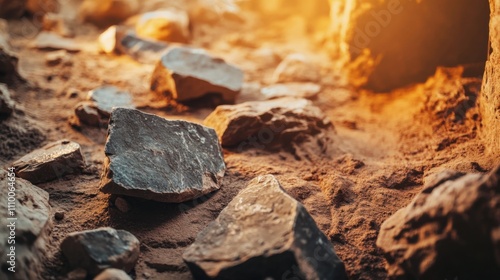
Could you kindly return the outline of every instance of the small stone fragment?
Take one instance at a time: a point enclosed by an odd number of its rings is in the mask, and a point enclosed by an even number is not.
[[[267,99],[271,99],[283,97],[294,97],[299,98],[314,99],[318,95],[321,90],[321,86],[317,84],[313,83],[286,83],[282,84],[277,84],[266,87],[262,89],[262,93]]]
[[[0,118],[5,118],[10,116],[13,112],[15,105],[14,101],[10,98],[10,94],[9,90],[5,84],[0,84]]]
[[[18,18],[22,16],[25,11],[27,0],[0,0],[0,18]]]
[[[32,45],[35,48],[43,50],[65,50],[71,52],[77,52],[81,51],[81,46],[76,42],[72,39],[64,38],[52,32],[42,31],[38,35],[35,39]]]
[[[92,23],[100,27],[107,27],[121,22],[137,13],[139,9],[139,0],[85,0],[81,5],[79,11],[79,17],[84,21]]]
[[[157,64],[151,79],[151,90],[162,96],[182,102],[196,99],[208,94],[219,94],[225,102],[233,103],[243,84],[243,72],[239,69],[227,63],[222,59],[212,57],[202,50],[182,47],[177,47],[168,51]]]
[[[277,146],[289,147],[290,144],[303,142],[307,137],[316,135],[332,127],[331,123],[322,112],[321,110],[313,105],[311,101],[305,99],[287,98],[282,98],[264,101],[247,102],[235,105],[225,105],[219,106],[205,119],[204,124],[215,129],[221,142],[222,146],[227,147],[237,146],[240,148],[248,147],[265,148],[273,148]]]
[[[74,115],[70,119],[70,124],[76,127],[81,127],[82,125],[86,125],[96,127],[107,127],[107,117],[100,114],[98,109],[94,102],[87,101],[85,102],[81,102],[77,104],[74,110]]]
[[[102,192],[114,194],[137,197],[163,202],[182,202],[194,199],[219,189],[221,180],[225,172],[225,165],[220,145],[214,130],[201,125],[184,121],[168,120],[132,109],[117,108],[112,111],[108,132],[108,137],[105,147],[106,160],[100,186]]]
[[[126,213],[130,211],[131,209],[131,207],[127,200],[121,197],[117,197],[114,202],[115,207],[120,211],[124,213]]]
[[[132,280],[132,279],[127,273],[120,269],[108,268],[95,277],[94,280]]]
[[[272,79],[274,83],[299,82],[317,82],[321,79],[320,73],[318,67],[311,62],[309,60],[306,56],[297,53],[289,55],[279,64],[274,73]]]
[[[54,213],[54,217],[56,220],[60,220],[59,221],[64,219],[65,213],[62,211],[56,211],[55,215]]]
[[[61,140],[49,144],[24,156],[12,164],[16,170],[16,175],[33,183],[33,184],[45,182],[60,178],[65,175],[70,174],[77,174],[81,172],[85,165],[79,144],[68,140]]]
[[[134,235],[124,230],[118,230],[108,227],[97,229],[71,233],[62,241],[61,246],[62,253],[67,259],[71,267],[76,268],[83,268],[91,275],[96,275],[108,268],[114,268],[121,269],[127,272],[131,271],[134,267],[138,259],[140,251],[140,242]]]
[[[190,35],[189,26],[189,18],[187,13],[181,10],[162,10],[158,11],[155,11],[142,14],[139,19],[136,25],[136,32],[138,36],[155,40],[168,42],[187,43],[189,40]]]
[[[94,102],[95,106],[101,115],[105,116],[109,118],[112,108],[116,107],[125,108],[133,108],[135,107],[132,101],[132,97],[129,92],[124,91],[116,87],[112,86],[103,86],[90,91],[89,90],[88,96],[88,100]]]
[[[285,193],[274,176],[268,175],[255,178],[237,195],[212,223],[199,233],[194,243],[184,252],[183,257],[195,279],[347,279],[344,264],[337,256],[332,245],[326,236],[320,231],[312,218],[303,205]]]
[[[45,55],[46,64],[49,66],[54,66],[59,64],[65,60],[66,59],[68,59],[68,54],[66,50],[57,50],[59,51],[54,51],[49,53]]]

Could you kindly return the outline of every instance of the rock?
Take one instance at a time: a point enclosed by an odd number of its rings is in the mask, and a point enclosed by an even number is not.
[[[100,27],[107,27],[121,22],[137,13],[139,9],[139,0],[85,0],[81,5],[79,11],[79,17],[84,21],[92,23]]]
[[[450,172],[439,174],[427,182],[423,189],[408,206],[398,211],[382,224],[377,241],[377,246],[382,249],[387,260],[389,276],[394,279],[500,279],[500,260],[498,256],[499,248],[494,246],[499,242],[497,233],[500,226],[500,166],[489,174],[462,174],[455,172]]]
[[[81,46],[76,42],[72,39],[64,38],[54,33],[50,32],[42,31],[37,36],[32,44],[32,47],[43,50],[65,50],[71,52],[77,52],[81,51]]]
[[[60,140],[49,144],[24,156],[12,164],[15,168],[16,175],[33,183],[41,183],[57,179],[68,174],[77,174],[81,172],[85,165],[79,144],[68,140]]]
[[[136,24],[136,33],[141,37],[167,42],[188,43],[190,35],[189,26],[189,18],[187,13],[181,10],[160,10],[158,11],[148,12],[141,15]]]
[[[233,103],[243,84],[243,72],[239,69],[227,63],[222,59],[212,57],[202,50],[181,47],[177,47],[168,51],[157,64],[151,79],[151,90],[162,96],[182,102],[198,98],[208,94],[219,94],[225,102]]]
[[[284,98],[265,101],[247,102],[235,105],[225,105],[219,106],[205,119],[204,124],[215,129],[223,147],[229,147],[238,146],[238,148],[250,147],[251,146],[258,148],[273,148],[277,146],[282,146],[286,148],[295,143],[299,143],[307,139],[307,137],[316,135],[332,127],[331,123],[325,116],[320,109],[314,106],[311,101],[304,99]]]
[[[108,227],[97,229],[71,233],[61,242],[61,250],[63,254],[67,259],[71,267],[76,268],[83,268],[91,275],[96,275],[108,268],[114,268],[121,269],[127,272],[131,271],[134,267],[138,259],[140,251],[140,242],[134,235],[124,230],[118,230]]]
[[[10,98],[10,94],[9,90],[5,84],[0,84],[0,118],[5,118],[10,116],[13,112],[15,105],[14,101]]]
[[[55,215],[54,213],[54,217],[56,220],[60,220],[59,221],[64,219],[65,213],[62,211],[56,211]]]
[[[217,135],[212,129],[193,123],[182,121],[167,120],[157,116],[144,113],[137,110],[121,108],[117,108],[112,111],[105,148],[106,160],[100,186],[102,192],[137,197],[163,202],[182,202],[191,200],[214,191],[220,188],[220,180],[224,176],[225,166],[220,145],[217,140]]]
[[[203,231],[199,233],[194,243],[184,252],[183,257],[195,279],[347,279],[343,263],[337,256],[332,245],[328,239],[319,229],[303,205],[285,193],[274,176],[269,175],[258,177],[250,181],[249,185],[238,194],[220,214],[215,221],[211,222]]]
[[[132,279],[127,273],[122,270],[110,268],[109,268],[105,270],[104,271],[94,278],[94,280],[132,280]]]
[[[14,174],[0,169],[0,183],[4,189],[0,194],[0,198],[4,203],[0,204],[0,210],[4,216],[4,226],[0,227],[0,238],[2,245],[0,248],[0,259],[3,268],[0,272],[0,279],[14,279],[18,280],[31,279],[38,279],[43,270],[49,238],[49,233],[52,227],[51,219],[49,217],[51,209],[49,202],[49,194],[43,190],[20,178],[16,178],[14,186],[15,190],[10,189],[9,182],[13,182],[8,178],[14,178]],[[15,269],[15,274],[7,269],[12,266],[8,262],[12,259],[8,254],[12,254],[12,247],[14,247],[15,255],[14,261]],[[14,198],[15,210],[9,207],[10,202]],[[14,215],[8,216],[9,210],[12,210]],[[15,233],[10,232],[15,226]],[[8,218],[17,218],[17,220],[12,220]]]
[[[131,207],[127,200],[121,197],[117,197],[114,202],[115,207],[120,211],[124,213],[126,213],[130,211],[131,209]]]
[[[112,86],[104,86],[91,90],[88,94],[88,100],[94,102],[95,106],[101,115],[109,118],[112,108],[116,107],[125,108],[135,108],[135,107],[132,101],[132,97],[129,92],[124,91],[116,87]]]
[[[283,97],[293,97],[310,99],[314,99],[318,95],[321,90],[321,86],[317,84],[313,83],[287,83],[283,84],[277,84],[266,87],[262,89],[262,93],[267,99],[271,99]]]
[[[103,128],[107,127],[107,124],[109,116],[104,115],[100,114],[100,113],[95,103],[90,101],[82,102],[77,104],[74,110],[74,115],[70,117],[69,121],[71,125],[77,127],[81,127],[82,125],[86,125],[96,127],[103,127]]]
[[[27,0],[0,0],[0,18],[18,18],[22,16],[25,11]]]
[[[321,78],[320,73],[318,67],[311,62],[309,60],[306,56],[297,53],[286,56],[284,60],[280,63],[273,74],[272,79],[274,83],[299,82],[318,82]]]
[[[45,60],[47,65],[50,66],[54,66],[59,64],[64,61],[66,64],[69,60],[68,54],[66,50],[60,50],[58,51],[51,52],[45,55]]]

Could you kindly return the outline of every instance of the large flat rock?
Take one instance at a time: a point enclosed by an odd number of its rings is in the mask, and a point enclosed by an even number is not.
[[[112,111],[105,151],[107,157],[105,167],[100,186],[103,192],[137,197],[164,202],[181,202],[193,199],[219,189],[221,179],[224,175],[225,165],[220,145],[214,130],[197,124],[184,121],[168,120],[132,109],[118,108]]]
[[[303,205],[285,193],[274,176],[268,175],[255,178],[229,204],[212,223],[199,233],[194,243],[185,251],[183,258],[188,265],[195,279],[347,279],[342,261],[338,258],[330,241],[319,229]]]

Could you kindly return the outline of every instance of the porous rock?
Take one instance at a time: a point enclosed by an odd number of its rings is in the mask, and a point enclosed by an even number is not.
[[[343,263],[337,256],[332,245],[328,239],[319,229],[303,205],[285,193],[276,178],[271,175],[256,177],[237,195],[212,223],[199,233],[195,241],[185,252],[183,256],[195,279],[347,279]]]
[[[70,174],[77,174],[81,172],[85,165],[79,144],[68,140],[62,140],[53,142],[24,156],[12,164],[15,168],[16,175],[35,184],[49,181],[60,178],[65,175]]]
[[[243,84],[243,72],[238,68],[227,63],[222,59],[212,57],[202,50],[183,47],[177,47],[168,51],[157,64],[151,79],[151,90],[162,96],[179,101],[186,101],[196,99],[208,94],[219,94],[225,102],[233,103]]]
[[[188,43],[190,34],[189,27],[189,18],[187,13],[181,10],[160,10],[142,14],[139,18],[136,24],[136,33],[141,37],[148,38],[160,41],[183,43]]]
[[[102,192],[137,197],[164,202],[180,202],[191,200],[219,189],[221,180],[225,171],[225,165],[220,145],[214,130],[194,123],[176,120],[167,120],[157,116],[131,109],[117,108],[112,111],[109,125],[108,136],[105,148],[106,160],[100,186]]]
[[[118,230],[109,227],[71,233],[62,241],[61,246],[62,253],[67,259],[72,268],[82,268],[92,275],[96,275],[108,268],[114,268],[121,269],[127,272],[131,271],[134,267],[138,259],[140,251],[140,242],[134,235],[124,230]]]
[[[381,248],[387,260],[389,277],[396,279],[498,279],[500,275],[500,260],[499,237],[498,233],[500,226],[500,166],[489,174],[464,174],[449,171],[439,174],[427,182],[423,189],[408,206],[398,211],[382,224],[377,241],[377,246]]]

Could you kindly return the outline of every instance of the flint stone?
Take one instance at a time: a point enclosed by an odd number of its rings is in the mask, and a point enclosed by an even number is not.
[[[32,44],[33,47],[38,49],[45,50],[65,50],[71,52],[77,52],[81,51],[81,46],[76,42],[72,39],[65,38],[51,32],[41,31],[37,36]]]
[[[7,117],[11,115],[13,111],[15,106],[14,101],[10,98],[10,94],[9,90],[5,84],[0,84],[0,117],[3,118]]]
[[[124,230],[118,230],[107,227],[97,229],[71,233],[61,242],[61,250],[64,256],[68,259],[69,263],[72,268],[83,268],[91,275],[96,275],[108,268],[114,268],[121,269],[128,272],[134,268],[139,256],[140,250],[140,242],[134,235]]]
[[[225,165],[220,145],[214,130],[197,124],[184,121],[168,120],[132,109],[117,108],[112,111],[109,125],[108,138],[105,147],[106,160],[100,186],[102,192],[114,194],[138,197],[163,202],[182,202],[191,200],[214,191],[220,189],[220,181],[224,175]]]
[[[108,268],[94,278],[94,280],[132,280],[132,279],[127,273],[122,270],[112,268]]]
[[[68,174],[77,174],[81,172],[85,165],[79,144],[68,140],[60,140],[49,144],[24,156],[12,164],[16,169],[16,175],[33,183],[41,183],[57,179]]]
[[[151,90],[162,96],[182,102],[198,98],[208,94],[219,94],[225,102],[233,103],[243,84],[243,72],[239,69],[227,63],[222,59],[212,57],[202,50],[181,47],[177,47],[168,51],[157,64],[151,79]]]
[[[136,25],[136,32],[140,37],[153,39],[159,41],[183,43],[188,43],[190,35],[189,26],[189,17],[187,13],[181,10],[160,10],[142,14],[139,19]]]
[[[305,55],[296,53],[288,55],[278,66],[273,74],[272,79],[274,83],[299,82],[318,82],[321,78],[319,70],[317,66],[311,62],[309,60]]]
[[[321,86],[317,84],[313,83],[286,83],[282,84],[277,84],[266,87],[262,89],[262,93],[267,99],[271,99],[283,97],[294,97],[299,98],[314,99],[318,95],[321,90]]]
[[[388,262],[388,275],[393,279],[500,279],[500,252],[498,231],[500,227],[500,166],[489,174],[462,174],[455,172],[448,172],[440,174],[430,181],[408,206],[398,211],[382,224],[377,241],[377,246],[381,248]]]
[[[223,147],[230,147],[245,143],[252,137],[257,137],[268,147],[279,145],[287,145],[291,143],[298,143],[302,141],[305,136],[314,136],[332,127],[331,123],[324,115],[321,110],[313,105],[311,101],[305,99],[287,98],[281,98],[265,101],[247,102],[235,105],[225,105],[219,106],[205,119],[204,124],[215,129]]]
[[[347,279],[343,263],[337,256],[332,245],[326,236],[320,231],[312,218],[302,204],[286,194],[275,177],[271,175],[257,177],[250,181],[249,185],[237,195],[212,223],[199,233],[195,241],[185,252],[183,256],[195,279],[329,279]]]
[[[49,233],[53,225],[50,218],[51,208],[49,204],[49,194],[45,191],[20,178],[16,178],[15,185],[16,190],[15,199],[15,220],[15,245],[8,243],[10,234],[10,230],[7,224],[12,221],[5,221],[6,225],[0,227],[0,238],[2,245],[0,248],[0,260],[6,267],[10,257],[6,254],[10,254],[10,246],[16,246],[15,255],[16,259],[15,266],[15,274],[4,269],[0,270],[0,279],[16,280],[33,279],[37,279],[42,272],[44,265],[46,252],[49,239]],[[7,171],[0,169],[0,184],[6,189],[0,193],[0,200],[4,202],[0,206],[0,211],[6,215],[9,213],[8,204],[8,187],[9,179]]]
[[[103,86],[92,90],[88,94],[88,100],[92,101],[95,105],[100,114],[104,116],[109,118],[113,107],[129,108],[133,108],[135,107],[132,101],[132,97],[129,92],[123,91],[113,86]]]

